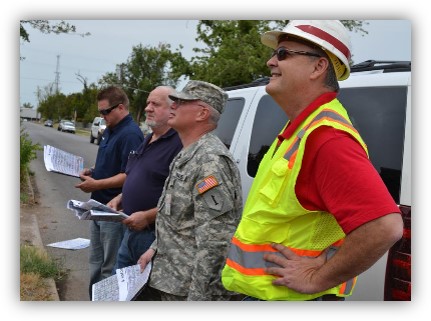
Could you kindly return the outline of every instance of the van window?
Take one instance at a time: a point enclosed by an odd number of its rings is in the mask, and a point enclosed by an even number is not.
[[[359,132],[361,136],[367,145],[369,153],[370,159],[386,185],[395,202],[399,203],[400,196],[401,176],[406,115],[407,87],[377,87],[347,88],[341,89],[340,93],[338,98],[348,112],[354,126]]]
[[[225,144],[228,149],[230,148],[235,131],[241,114],[245,103],[245,100],[242,98],[234,98],[227,101],[225,109],[221,115],[218,125],[214,132],[221,140]]]
[[[275,102],[272,97],[268,95],[263,95],[258,105],[252,131],[248,158],[247,169],[248,174],[252,177],[255,177],[260,162],[274,140],[284,127],[288,120],[287,116]]]
[[[340,90],[339,99],[348,112],[352,122],[361,135],[367,145],[371,161],[385,183],[395,202],[399,203],[401,180],[401,174],[403,151],[406,111],[407,87],[365,87],[363,88],[345,88]],[[275,138],[280,133],[287,121],[287,117],[269,95],[264,95],[259,103],[253,127],[248,158],[247,170],[250,177],[255,177],[259,165],[261,160]]]

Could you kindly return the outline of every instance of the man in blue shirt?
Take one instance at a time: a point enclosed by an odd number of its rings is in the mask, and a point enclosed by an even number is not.
[[[102,137],[97,154],[96,163],[93,168],[83,170],[80,176],[82,182],[75,186],[84,192],[91,193],[91,198],[104,204],[108,203],[112,198],[120,193],[126,177],[125,171],[129,153],[140,145],[144,138],[142,132],[129,113],[129,100],[126,94],[121,88],[110,86],[100,91],[97,96],[98,111],[105,120],[107,126]],[[89,291],[91,299],[92,285],[110,276],[115,263],[117,254],[124,232],[123,224],[118,222],[90,221],[90,253],[89,260],[90,278]]]
[[[172,103],[168,96],[176,92],[173,88],[166,86],[159,86],[149,94],[145,110],[146,114],[146,124],[151,128],[152,133],[147,135],[138,149],[130,154],[126,169],[126,178],[122,192],[108,203],[108,206],[118,210],[122,209],[130,217],[122,221],[128,228],[125,233],[117,257],[117,261],[112,273],[115,274],[115,269],[137,264],[138,259],[149,247],[155,239],[155,221],[157,210],[156,206],[163,189],[164,183],[169,173],[169,166],[172,160],[182,148],[182,144],[177,132],[167,125],[170,113],[170,107]]]

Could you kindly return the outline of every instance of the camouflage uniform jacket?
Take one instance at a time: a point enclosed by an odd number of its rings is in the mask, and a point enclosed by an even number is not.
[[[156,239],[152,246],[156,251],[150,281],[150,286],[164,292],[180,296],[186,296],[188,300],[211,300],[212,296],[236,294],[226,290],[221,283],[221,271],[225,263],[231,239],[239,222],[242,212],[242,197],[240,177],[238,169],[230,153],[216,135],[209,133],[200,138],[197,142],[184,149],[175,157],[170,166],[170,174],[166,180],[163,191],[158,204],[159,209],[156,221]]]

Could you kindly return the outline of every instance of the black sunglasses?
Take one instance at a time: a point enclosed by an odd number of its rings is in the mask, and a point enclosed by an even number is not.
[[[103,115],[107,115],[114,109],[118,107],[121,103],[118,103],[118,104],[111,107],[105,109],[99,110],[99,113]]]
[[[274,50],[271,57],[277,56],[278,61],[281,61],[285,59],[290,56],[293,56],[294,54],[301,55],[311,56],[318,57],[322,57],[319,54],[310,52],[302,51],[291,50],[283,47],[277,48],[279,49]]]

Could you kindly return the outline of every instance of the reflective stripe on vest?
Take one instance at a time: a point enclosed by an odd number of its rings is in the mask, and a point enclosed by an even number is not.
[[[321,126],[328,126],[347,133],[360,143],[368,155],[366,146],[356,129],[352,126],[347,113],[338,100],[334,100],[318,108],[314,113],[309,116],[293,136],[285,140],[279,146],[279,141],[275,140],[262,160],[259,169],[249,193],[244,209],[243,216],[232,240],[231,247],[222,276],[223,285],[229,290],[250,295],[263,300],[309,300],[324,294],[335,294],[339,296],[347,296],[351,294],[356,282],[356,277],[337,286],[319,293],[309,294],[302,294],[286,287],[271,284],[276,276],[265,273],[265,269],[274,264],[263,259],[265,254],[283,255],[271,247],[272,242],[282,244],[287,247],[297,255],[305,257],[317,257],[325,250],[327,259],[331,258],[336,252],[344,240],[345,235],[333,216],[329,213],[322,211],[309,211],[303,208],[296,196],[295,185],[301,166],[304,153],[306,140],[315,129]]]
[[[295,159],[296,153],[299,147],[300,141],[305,134],[306,130],[311,126],[317,125],[317,123],[326,119],[339,123],[348,128],[359,134],[357,131],[345,118],[331,110],[325,109],[315,117],[311,122],[298,132],[297,136],[293,143],[288,148],[284,158],[289,161],[289,168],[292,168]]]
[[[264,254],[274,254],[281,257],[285,257],[281,253],[274,249],[271,245],[267,244],[254,245],[241,243],[237,238],[233,237],[231,241],[231,245],[228,256],[226,260],[226,264],[245,275],[256,276],[269,275],[265,272],[265,268],[279,266],[274,263],[266,261],[263,258]],[[297,255],[307,257],[317,257],[324,251],[298,249],[287,247]],[[344,240],[339,240],[330,246],[326,255],[327,260],[333,256],[342,244]],[[355,283],[355,278],[344,283],[340,290],[339,294],[343,295],[344,294],[350,293]]]

